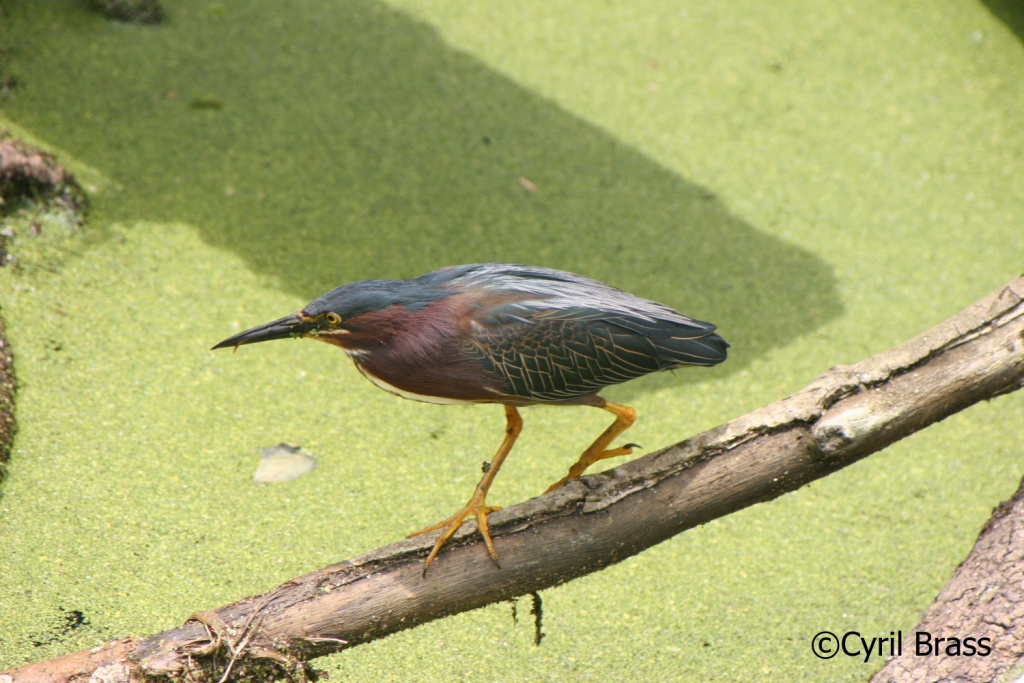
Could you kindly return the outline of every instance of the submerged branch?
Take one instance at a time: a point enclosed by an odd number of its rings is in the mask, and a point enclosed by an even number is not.
[[[4,481],[16,426],[14,413],[15,395],[16,388],[13,364],[13,354],[9,343],[6,338],[3,320],[0,318],[0,483]]]

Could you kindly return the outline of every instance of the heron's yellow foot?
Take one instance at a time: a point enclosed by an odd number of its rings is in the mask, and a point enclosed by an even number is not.
[[[570,481],[579,477],[593,464],[598,461],[608,458],[632,454],[634,448],[640,448],[638,444],[630,443],[618,448],[610,449],[599,453],[596,457],[592,456],[588,457],[586,452],[569,470],[567,475],[546,489],[545,494],[563,486]]]
[[[468,503],[464,507],[447,519],[424,529],[414,532],[409,536],[416,536],[441,529],[445,529],[436,541],[434,547],[426,560],[423,572],[424,575],[441,548],[462,524],[467,517],[476,516],[479,531],[484,540],[491,557],[498,566],[498,556],[489,532],[487,515],[501,508],[485,505],[485,499],[488,491],[504,460],[510,451],[522,428],[522,419],[515,407],[506,405],[506,436],[491,462],[484,469],[484,474]]]
[[[438,523],[411,533],[409,537],[425,534],[441,529],[445,529],[443,533],[438,537],[432,550],[425,562],[424,575],[440,550],[447,541],[460,527],[468,517],[475,515],[479,531],[484,540],[490,555],[497,565],[498,556],[490,536],[487,515],[492,512],[500,510],[501,506],[484,506],[485,495],[478,489],[470,500],[465,506],[450,517]]]
[[[589,467],[599,461],[607,458],[631,454],[634,448],[640,448],[637,444],[632,443],[616,448],[607,448],[616,438],[633,424],[636,419],[636,411],[631,407],[613,403],[600,397],[594,397],[593,406],[608,411],[616,416],[615,420],[581,455],[578,460],[569,470],[568,474],[547,489],[546,493],[561,487],[569,481],[578,477]]]

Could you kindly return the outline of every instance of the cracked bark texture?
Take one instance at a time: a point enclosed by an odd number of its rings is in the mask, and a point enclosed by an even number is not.
[[[434,543],[432,535],[408,539],[288,581],[272,591],[197,615],[178,627],[147,638],[127,639],[0,674],[0,683],[85,681],[102,674],[106,680],[220,681],[229,669],[236,680],[264,680],[285,668],[295,679],[305,677],[308,659],[349,648],[439,618],[557,585],[620,561],[681,532],[757,503],[770,500],[847,466],[972,404],[1024,387],[1024,281],[1022,276],[945,322],[899,346],[854,365],[833,368],[796,394],[711,430],[608,471],[578,479],[557,490],[490,515],[490,527],[501,556],[501,568],[494,566],[471,522],[454,535],[425,576],[422,563]]]
[[[997,680],[1018,680],[1024,672],[1024,479],[1012,498],[999,506],[984,527],[969,556],[960,566],[911,634],[904,640],[901,657],[893,659],[871,679],[871,683],[929,683],[943,681],[954,683],[987,683]],[[916,656],[914,634],[918,632],[930,633],[933,637],[989,638],[992,645],[990,654],[983,656]]]

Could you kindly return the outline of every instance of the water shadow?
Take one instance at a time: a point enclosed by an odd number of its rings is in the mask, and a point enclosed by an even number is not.
[[[718,324],[735,349],[728,368],[735,372],[758,355],[812,329],[842,312],[830,266],[806,251],[757,230],[730,212],[714,191],[679,176],[601,130],[447,44],[431,26],[371,0],[347,0],[343,3],[290,3],[272,10],[265,3],[183,4],[171,8],[169,23],[161,28],[118,27],[70,2],[9,2],[6,11],[14,32],[3,39],[25,85],[7,103],[7,114],[49,141],[122,181],[125,188],[104,218],[177,221],[195,224],[210,243],[231,251],[285,290],[306,299],[357,278],[410,277],[447,264],[495,260],[538,264],[580,272]]]
[[[983,0],[983,3],[991,13],[1001,21],[1017,35],[1018,39],[1024,41],[1024,4],[1017,0]]]

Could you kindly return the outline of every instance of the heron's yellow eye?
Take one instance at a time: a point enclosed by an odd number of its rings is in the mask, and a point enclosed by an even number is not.
[[[325,316],[326,321],[332,325],[336,325],[340,324],[342,320],[341,316],[333,312],[328,312]]]

